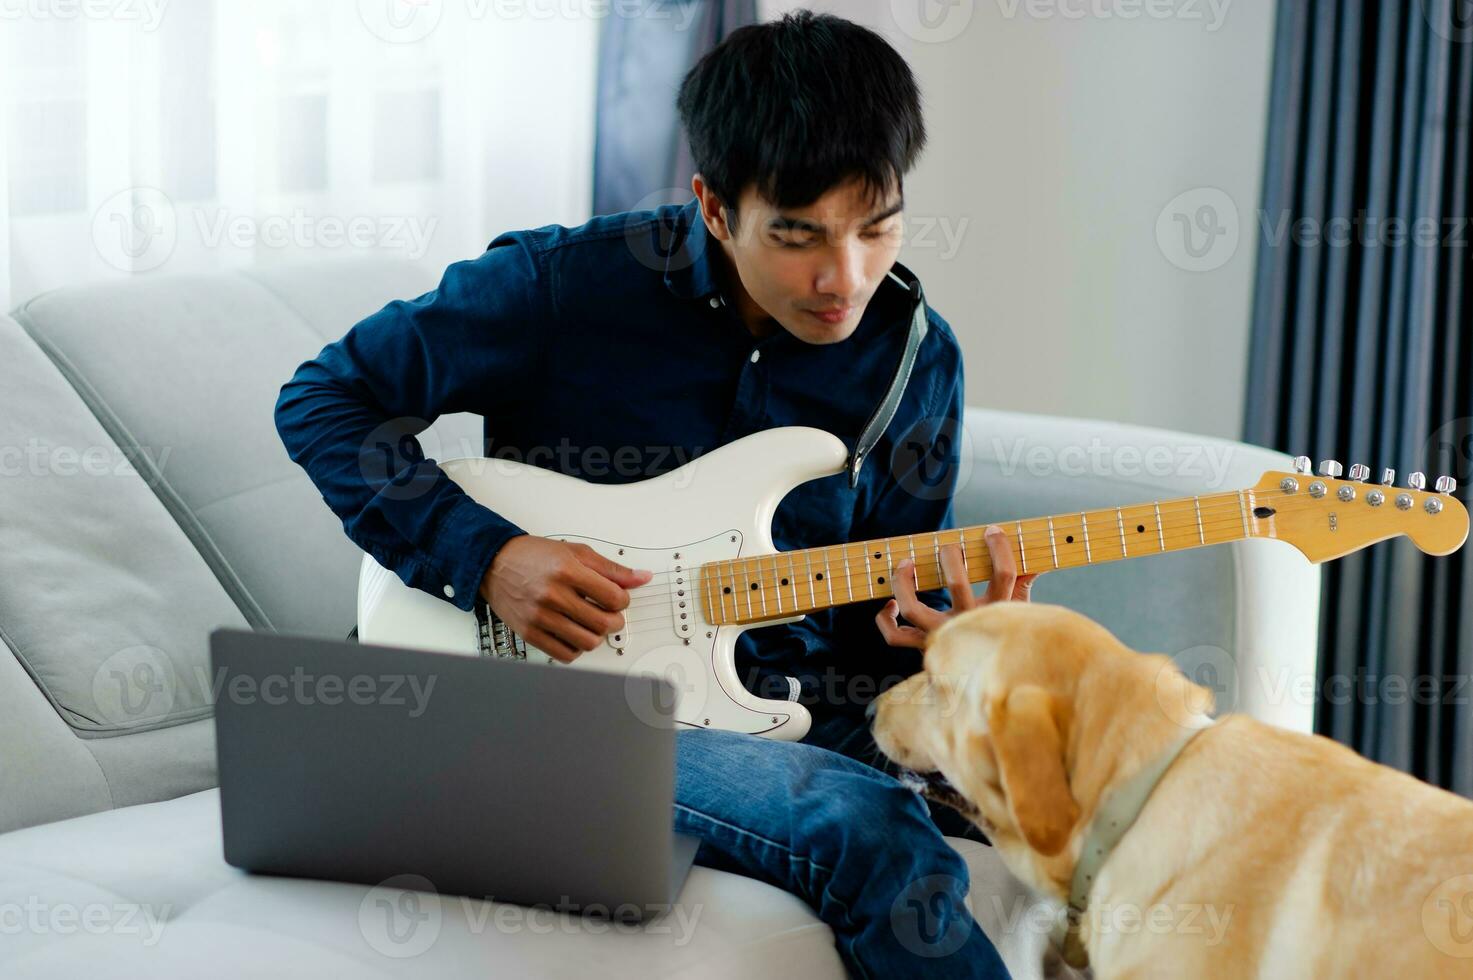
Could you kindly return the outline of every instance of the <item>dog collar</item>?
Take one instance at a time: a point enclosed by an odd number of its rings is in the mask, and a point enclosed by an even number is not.
[[[1189,743],[1214,722],[1210,719],[1205,727],[1185,732],[1163,752],[1109,795],[1096,812],[1086,833],[1072,880],[1066,916],[1054,926],[1053,941],[1071,967],[1082,969],[1088,966],[1088,958],[1080,934],[1080,925],[1087,907],[1090,890],[1101,869],[1117,845],[1136,820],[1162,777]]]

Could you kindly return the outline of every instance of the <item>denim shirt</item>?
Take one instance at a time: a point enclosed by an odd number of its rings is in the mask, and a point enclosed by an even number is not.
[[[484,417],[484,446],[476,449],[603,484],[648,480],[748,434],[777,426],[814,425],[853,446],[894,374],[909,328],[910,295],[887,276],[849,339],[830,345],[809,345],[781,328],[755,339],[726,297],[712,240],[694,200],[686,205],[597,217],[579,227],[550,226],[500,235],[479,257],[450,265],[435,291],[389,304],[302,365],[281,390],[274,417],[291,458],[304,468],[353,541],[406,583],[469,610],[492,558],[509,538],[527,532],[470,498],[425,455],[415,437],[442,414],[468,412]],[[844,472],[798,486],[780,502],[771,536],[779,551],[951,528],[963,399],[962,359],[953,332],[941,317],[929,311],[929,328],[897,413],[866,463],[855,489]],[[873,622],[881,601],[866,601],[815,613],[798,623],[748,630],[738,642],[738,665],[749,688],[766,697],[788,696],[787,675],[800,679],[802,701],[852,712],[920,665],[918,653],[889,648]],[[948,608],[944,591],[921,594],[935,608]]]

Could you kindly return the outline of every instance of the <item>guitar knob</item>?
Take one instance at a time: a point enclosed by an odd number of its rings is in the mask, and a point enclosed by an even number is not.
[[[1354,464],[1350,467],[1349,476],[1352,481],[1363,482],[1369,477],[1370,471],[1368,466],[1364,464]]]
[[[1425,490],[1425,475],[1420,472],[1412,472],[1408,478],[1408,486],[1413,489],[1420,491]]]
[[[1454,478],[1446,476],[1439,476],[1435,483],[1435,489],[1438,493],[1450,495],[1456,491],[1457,483]]]
[[[1340,462],[1333,460],[1325,460],[1320,463],[1319,470],[1321,476],[1332,478],[1339,478],[1343,472],[1343,468]]]
[[[1390,486],[1395,484],[1396,470],[1393,468],[1383,468],[1380,483],[1384,485]]]
[[[1305,456],[1297,456],[1294,460],[1294,469],[1296,473],[1303,474],[1311,474],[1311,461],[1309,457]]]

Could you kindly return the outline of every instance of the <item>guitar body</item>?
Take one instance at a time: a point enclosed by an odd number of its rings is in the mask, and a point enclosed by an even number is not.
[[[801,739],[811,725],[808,710],[795,701],[764,699],[752,695],[739,680],[734,661],[735,642],[749,625],[717,625],[707,622],[694,574],[705,562],[775,553],[770,526],[778,504],[796,485],[843,471],[849,453],[840,439],[813,427],[784,427],[756,433],[726,445],[658,477],[624,485],[597,485],[535,466],[495,458],[445,461],[441,468],[471,497],[534,535],[585,544],[615,562],[655,572],[649,584],[631,590],[625,630],[575,660],[574,668],[663,677],[676,689],[673,716],[680,727],[725,729],[788,740]],[[358,604],[359,638],[364,642],[469,655],[488,654],[482,618],[404,583],[366,555],[360,573]],[[525,647],[528,658],[540,662],[555,662],[535,648]],[[765,620],[763,626],[799,621],[799,615]]]

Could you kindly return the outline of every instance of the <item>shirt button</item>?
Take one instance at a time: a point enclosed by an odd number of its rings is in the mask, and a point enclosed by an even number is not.
[[[721,301],[719,297],[714,297],[713,295],[709,302],[711,308],[715,309],[720,307]]]
[[[444,596],[448,599],[454,599],[456,593],[452,585],[448,584],[444,586],[443,591]]]
[[[759,361],[761,352],[758,350],[753,350],[750,356],[750,363],[756,363]]]

